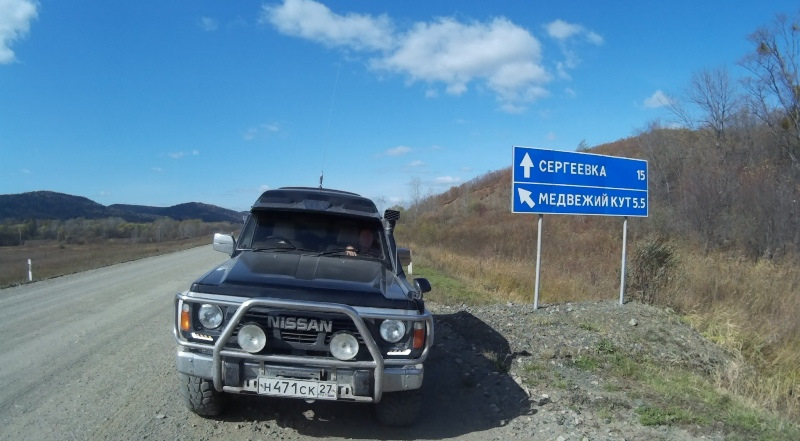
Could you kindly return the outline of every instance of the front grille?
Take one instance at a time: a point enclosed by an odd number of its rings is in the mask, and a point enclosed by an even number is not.
[[[256,323],[264,330],[268,337],[268,341],[264,352],[280,354],[296,353],[300,351],[318,354],[327,354],[328,346],[333,334],[340,331],[347,331],[355,335],[360,345],[364,345],[364,341],[355,324],[349,317],[331,314],[311,314],[300,311],[272,310],[267,308],[255,307],[248,310],[228,342],[228,347],[239,348],[237,341],[238,331],[246,323]],[[319,329],[302,330],[294,329],[283,329],[273,326],[276,322],[281,323],[281,319],[288,319],[305,319],[307,323],[314,321]],[[327,321],[331,322],[328,328]]]
[[[280,339],[286,342],[291,342],[303,344],[314,344],[317,340],[319,332],[310,331],[300,331],[280,330],[279,335],[280,335]]]
[[[343,319],[333,319],[333,332],[327,334],[325,338],[325,344],[328,345],[334,333],[341,331],[347,331],[353,334],[357,339],[359,343],[363,345],[364,341],[362,336],[359,332],[355,324],[348,318]]]

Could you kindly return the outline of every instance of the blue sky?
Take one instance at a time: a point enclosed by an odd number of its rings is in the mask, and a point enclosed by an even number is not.
[[[510,166],[513,144],[573,151],[583,139],[590,147],[632,136],[652,121],[671,119],[661,96],[679,94],[695,71],[727,66],[735,77],[743,75],[736,62],[751,51],[746,35],[771,22],[777,13],[795,14],[798,4],[790,1],[605,1],[356,1],[99,1],[0,0],[0,194],[48,190],[84,196],[105,205],[119,203],[164,206],[196,201],[238,210],[247,209],[263,189],[285,186],[316,186],[324,169],[324,186],[357,192],[390,205],[409,200],[411,179],[420,181],[423,193],[437,193],[488,172]]]

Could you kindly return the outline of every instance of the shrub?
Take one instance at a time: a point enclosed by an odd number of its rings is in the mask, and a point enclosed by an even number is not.
[[[672,270],[676,266],[676,262],[674,246],[664,237],[650,238],[638,243],[633,252],[627,283],[633,297],[647,304],[655,303],[660,293],[668,283]]]

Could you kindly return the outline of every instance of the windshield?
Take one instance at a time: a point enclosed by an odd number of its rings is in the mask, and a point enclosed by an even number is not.
[[[298,251],[323,255],[343,255],[383,259],[387,256],[382,224],[378,219],[365,219],[316,213],[281,211],[256,211],[250,217],[239,241],[239,248],[264,251]]]

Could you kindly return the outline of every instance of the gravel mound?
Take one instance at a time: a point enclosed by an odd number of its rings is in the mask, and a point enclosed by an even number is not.
[[[531,304],[502,304],[476,307],[442,305],[429,302],[428,306],[435,315],[438,334],[447,336],[442,340],[437,336],[436,350],[453,357],[464,388],[479,388],[490,403],[489,407],[502,415],[496,438],[582,440],[658,439],[667,440],[700,439],[723,439],[724,435],[713,427],[642,426],[635,411],[645,402],[621,391],[616,378],[604,378],[603,371],[579,366],[594,356],[613,353],[662,366],[676,366],[708,378],[732,360],[732,356],[700,335],[671,310],[635,303],[620,305],[612,300],[548,305],[535,310]],[[500,380],[508,376],[524,394],[525,400],[509,400],[509,385]]]

